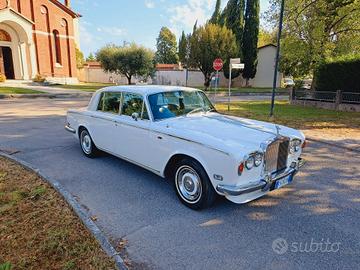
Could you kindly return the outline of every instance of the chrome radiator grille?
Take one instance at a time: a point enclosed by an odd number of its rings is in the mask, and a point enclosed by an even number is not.
[[[282,169],[286,168],[287,164],[288,153],[289,147],[289,139],[285,138],[280,138],[282,139],[278,139],[270,144],[267,148],[265,155],[265,171],[270,173],[282,170]]]

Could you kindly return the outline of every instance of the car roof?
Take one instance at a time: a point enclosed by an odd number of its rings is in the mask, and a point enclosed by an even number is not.
[[[96,92],[128,92],[135,93],[143,95],[147,95],[162,92],[183,91],[199,91],[199,89],[192,88],[179,86],[174,86],[152,85],[125,85],[123,86],[116,86],[106,87],[99,90]]]

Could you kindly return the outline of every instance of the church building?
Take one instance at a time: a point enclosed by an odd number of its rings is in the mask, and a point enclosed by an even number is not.
[[[25,80],[29,80],[33,78],[38,74],[52,81],[63,83],[77,83],[76,55],[76,48],[79,47],[78,22],[80,15],[73,11],[70,6],[70,0],[58,1],[60,0],[0,0],[0,73],[5,75],[7,79]]]

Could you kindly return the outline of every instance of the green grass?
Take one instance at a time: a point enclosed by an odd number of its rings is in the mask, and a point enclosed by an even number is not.
[[[231,92],[234,93],[270,93],[272,92],[272,88],[260,88],[262,87],[257,88],[249,87],[244,87],[240,88],[238,87],[234,87],[236,88],[231,88]],[[278,88],[276,91],[281,93],[288,94],[290,90],[282,88]],[[228,88],[218,88],[217,91],[220,92],[228,92]],[[215,91],[214,87],[207,91],[210,92],[215,92]],[[203,86],[201,89],[204,90]]]
[[[16,269],[114,269],[114,264],[111,258],[104,253],[99,244],[86,228],[63,198],[45,181],[35,173],[6,158],[0,157],[0,270],[9,270],[10,264]]]
[[[66,85],[54,85],[52,86],[58,88],[69,89],[80,90],[88,92],[93,92],[102,88],[110,86],[114,86],[114,84],[104,83],[80,83],[82,84],[70,85],[72,84]]]
[[[293,105],[290,105],[288,101],[282,101],[276,102],[275,107],[274,118],[269,118],[270,106],[270,102],[264,101],[248,101],[246,102],[236,102],[232,103],[230,113],[227,109],[227,104],[217,104],[216,106],[219,112],[263,121],[268,121],[296,128],[330,128],[349,127],[360,128],[360,113],[350,112],[341,112],[310,107],[306,107]]]
[[[36,94],[45,93],[43,92],[34,90],[25,88],[11,87],[0,87],[0,94]]]

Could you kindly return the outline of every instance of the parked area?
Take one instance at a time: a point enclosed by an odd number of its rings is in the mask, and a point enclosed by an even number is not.
[[[22,100],[0,100],[0,148],[4,151],[12,152],[14,156],[30,163],[59,182],[77,198],[108,237],[113,239],[114,245],[125,244],[125,250],[133,269],[236,269],[261,268],[266,264],[271,269],[344,269],[356,269],[360,263],[359,252],[360,235],[358,230],[360,205],[358,195],[360,191],[358,181],[353,175],[359,175],[359,154],[322,143],[310,142],[304,153],[307,164],[292,184],[246,205],[238,205],[222,200],[217,201],[213,208],[200,212],[194,212],[179,203],[173,192],[173,187],[161,178],[147,171],[120,159],[107,155],[91,160],[82,155],[78,141],[63,129],[66,109],[86,106],[88,99],[26,99]],[[309,245],[313,242],[329,241],[339,248],[338,252],[320,252],[301,253],[291,249],[279,255],[272,247],[280,237],[290,245],[295,244]],[[336,119],[335,112],[296,107],[297,112],[308,117],[323,119],[324,123]],[[247,102],[242,105],[233,104],[232,109],[238,108],[239,113],[246,108],[257,118],[261,118],[260,112],[268,112],[268,103]],[[279,103],[275,114],[281,116],[284,110],[292,111],[291,105]],[[48,214],[45,219],[37,222],[52,222]],[[226,105],[219,105],[218,109],[226,111]],[[328,132],[335,134],[337,126]],[[29,197],[24,202],[34,203]],[[66,224],[68,212],[64,210]],[[37,202],[44,202],[41,195]],[[356,122],[359,115],[353,114]],[[0,252],[9,251],[1,247]],[[344,118],[351,119],[351,113]],[[7,245],[7,240],[0,243]],[[322,131],[320,138],[325,137]]]
[[[104,252],[97,241],[88,231],[68,205],[53,188],[36,174],[6,158],[0,157],[0,269],[4,269],[1,264],[7,263],[17,269],[114,269],[114,263]],[[2,143],[4,134],[1,130]]]

